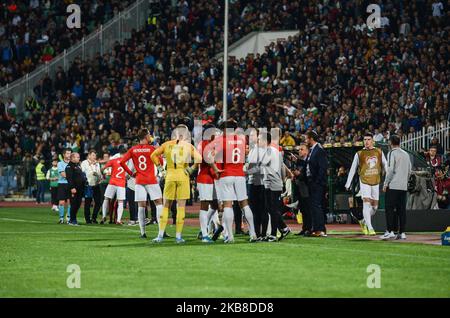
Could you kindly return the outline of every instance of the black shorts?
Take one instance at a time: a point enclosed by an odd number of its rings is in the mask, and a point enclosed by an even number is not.
[[[57,197],[58,201],[66,200],[70,199],[70,192],[69,185],[67,184],[61,183],[63,184],[58,184],[57,193]]]

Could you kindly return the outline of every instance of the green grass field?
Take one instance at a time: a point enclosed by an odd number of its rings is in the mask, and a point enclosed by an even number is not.
[[[146,227],[149,238],[146,242],[138,238],[138,227],[110,225],[100,225],[73,227],[57,224],[57,215],[46,208],[0,208],[0,297],[450,297],[450,248],[446,247],[415,244],[390,243],[330,237],[324,239],[289,237],[282,242],[249,244],[245,241],[248,237],[237,237],[237,243],[228,246],[221,242],[211,245],[204,245],[196,240],[197,227],[185,227],[186,245],[177,245],[170,239],[159,245],[151,244],[149,239],[156,235],[156,225]],[[81,289],[69,289],[65,283],[70,274],[66,271],[69,264],[78,264],[81,269]],[[381,288],[369,289],[366,284],[368,276],[366,269],[371,263],[381,266]],[[174,235],[174,227],[169,226],[168,233]]]

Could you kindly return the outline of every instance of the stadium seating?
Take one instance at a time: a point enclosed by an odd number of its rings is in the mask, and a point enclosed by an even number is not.
[[[38,0],[22,1],[8,0],[1,3],[0,11],[0,87],[5,85],[32,71],[36,66],[50,60],[65,49],[73,45],[100,25],[107,21],[133,1],[108,0],[96,1],[81,0],[75,1],[48,1]],[[66,21],[68,14],[66,10],[69,3],[75,3],[79,5],[82,13],[82,29],[72,29],[68,31]]]
[[[387,140],[390,133],[406,134],[449,120],[449,46],[444,44],[449,34],[449,7],[438,16],[434,14],[430,3],[423,1],[383,1],[382,10],[384,28],[370,30],[365,23],[365,1],[271,1],[251,5],[249,1],[232,1],[230,12],[230,37],[231,43],[253,30],[300,29],[298,36],[270,45],[264,54],[240,60],[229,60],[229,116],[238,120],[241,126],[278,127],[291,132],[297,145],[306,130],[315,129],[325,142],[359,141],[366,130],[373,132],[377,141]],[[67,145],[85,154],[91,146],[102,152],[128,142],[140,127],[148,127],[162,142],[168,137],[172,128],[184,117],[216,122],[221,119],[222,64],[212,58],[222,50],[222,20],[218,1],[196,1],[180,1],[177,8],[171,10],[166,0],[157,25],[150,25],[122,44],[117,43],[113,51],[90,61],[75,60],[66,74],[62,70],[56,79],[46,78],[34,89],[37,98],[26,101],[27,113],[23,121],[17,122],[14,116],[9,116],[0,142],[9,144],[10,148],[42,154],[48,159]],[[267,13],[276,10],[283,13],[276,17]],[[17,133],[7,133],[11,126]]]

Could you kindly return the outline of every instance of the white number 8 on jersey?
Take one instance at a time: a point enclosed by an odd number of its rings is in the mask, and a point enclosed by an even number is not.
[[[139,156],[138,159],[139,164],[138,166],[140,170],[146,170],[147,168],[146,157],[143,155]]]

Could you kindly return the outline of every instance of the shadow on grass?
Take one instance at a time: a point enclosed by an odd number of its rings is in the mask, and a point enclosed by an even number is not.
[[[244,244],[252,244],[244,241],[238,241],[232,244],[225,244],[222,242],[211,243],[209,244],[203,243],[198,240],[194,239],[186,240],[186,242],[179,244],[175,243],[174,239],[167,239],[160,243],[154,243],[150,240],[143,241],[134,243],[118,244],[98,245],[95,247],[106,248],[114,248],[135,247],[158,248],[166,248],[170,247],[181,248],[185,246],[194,247],[223,246],[225,247]],[[254,244],[259,244],[258,242]]]
[[[90,242],[103,241],[107,241],[122,240],[123,242],[123,238],[91,238],[87,239],[80,239],[68,240],[64,240],[62,241],[71,242]]]

